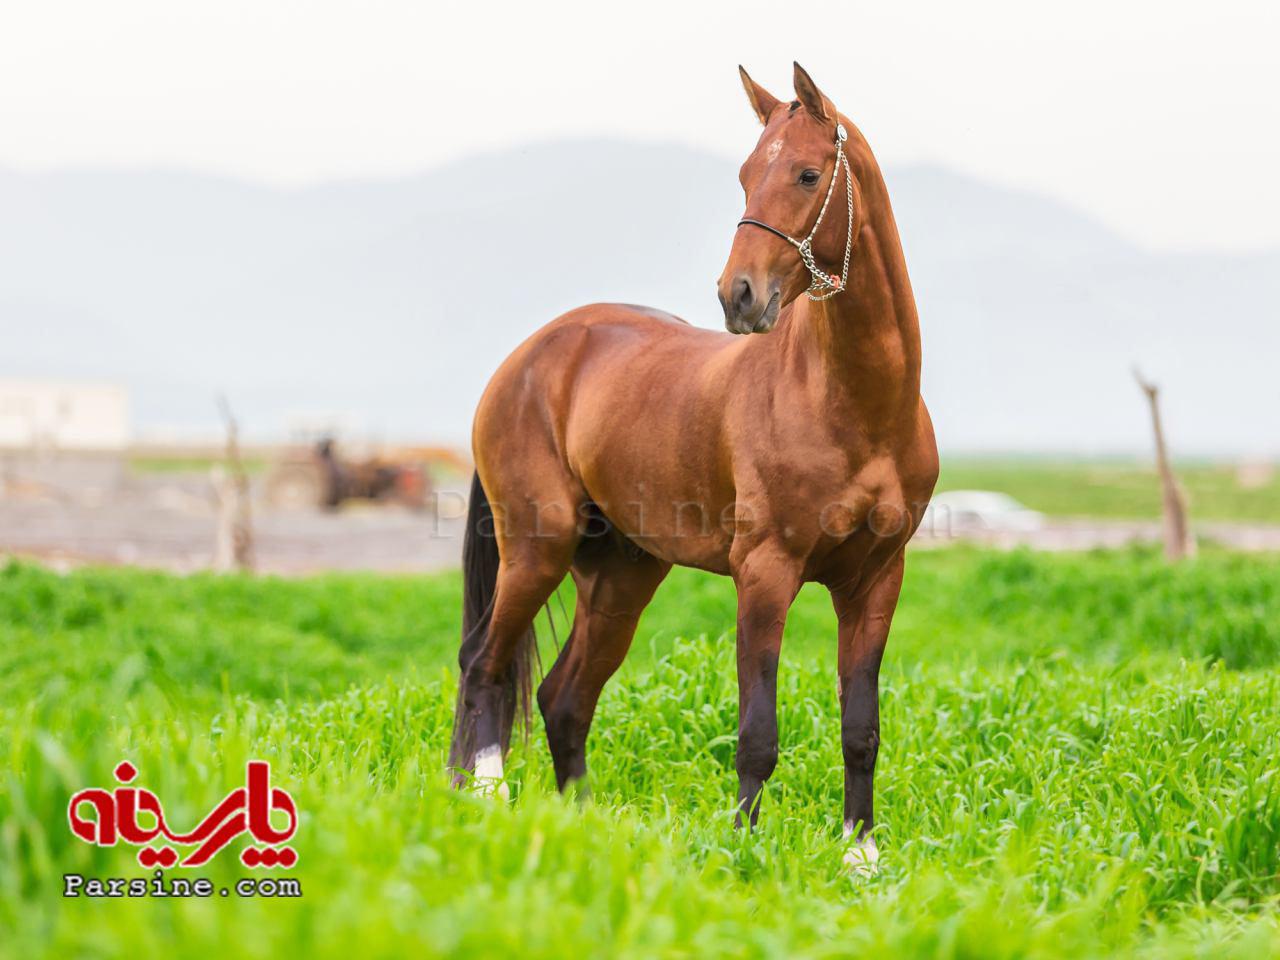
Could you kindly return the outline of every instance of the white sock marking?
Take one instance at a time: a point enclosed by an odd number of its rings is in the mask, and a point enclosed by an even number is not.
[[[851,844],[844,855],[843,862],[855,876],[866,878],[873,876],[878,872],[879,851],[873,836],[868,836]],[[844,836],[846,840],[852,838],[854,831],[854,824],[847,821],[844,825]]]
[[[505,801],[509,799],[509,788],[503,779],[504,775],[501,746],[494,744],[477,751],[474,770],[478,792],[487,796],[495,794]]]

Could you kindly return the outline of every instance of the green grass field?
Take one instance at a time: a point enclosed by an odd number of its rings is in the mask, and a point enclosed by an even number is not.
[[[583,807],[556,797],[540,727],[510,760],[511,806],[444,788],[442,768],[451,721],[459,582],[456,574],[427,578],[329,577],[292,581],[88,569],[65,577],[20,564],[0,568],[0,955],[12,957],[796,956],[1273,956],[1280,952],[1280,795],[1276,770],[1280,747],[1280,558],[1208,552],[1192,565],[1170,570],[1153,551],[1057,556],[955,549],[913,554],[883,674],[883,744],[877,781],[882,874],[859,882],[840,873],[841,766],[834,673],[834,616],[820,590],[804,591],[787,626],[780,686],[782,755],[755,834],[732,830],[734,729],[733,598],[728,582],[682,570],[671,576],[642,624],[632,657],[605,693],[590,743],[594,801]],[[65,808],[71,792],[88,785],[112,786],[111,768],[128,757],[177,823],[192,824],[242,778],[245,759],[264,758],[300,806],[298,899],[63,900],[62,874],[128,878],[142,873],[128,848],[94,849],[69,834]],[[224,887],[245,874],[236,847],[194,874]]]
[[[1067,460],[1047,458],[983,458],[947,457],[938,484],[939,491],[963,489],[993,490],[1008,493],[1028,506],[1051,516],[1120,519],[1157,519],[1161,514],[1161,489],[1154,463],[1125,460]],[[1223,521],[1280,524],[1280,469],[1255,487],[1241,484],[1234,464],[1193,462],[1177,464],[1177,474],[1188,495],[1190,513],[1193,521]]]
[[[131,471],[141,474],[197,474],[206,477],[214,466],[224,464],[224,460],[220,458],[193,456],[162,457],[158,456],[131,456],[128,460],[128,466]],[[256,475],[264,473],[269,465],[268,460],[262,457],[247,457],[242,460],[242,465],[247,474]]]
[[[1160,485],[1153,461],[1124,459],[1067,459],[1048,457],[952,456],[946,457],[938,486],[939,491],[963,489],[995,490],[1007,493],[1034,509],[1055,517],[1089,517],[1113,519],[1156,519],[1161,515]],[[1236,464],[1192,461],[1177,464],[1178,475],[1187,492],[1193,520],[1280,524],[1280,468],[1258,486],[1241,485]],[[133,458],[130,468],[141,473],[182,472],[207,474],[213,461],[187,458],[167,459]],[[246,465],[252,474],[266,471],[267,460],[251,458]],[[458,477],[446,476],[447,482],[458,483]]]

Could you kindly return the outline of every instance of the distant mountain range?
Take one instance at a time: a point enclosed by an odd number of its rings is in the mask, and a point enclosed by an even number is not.
[[[585,140],[549,143],[478,157],[399,180],[337,182],[297,191],[171,171],[80,170],[36,175],[0,171],[0,376],[108,379],[129,386],[139,431],[216,429],[215,393],[226,390],[251,436],[281,436],[295,420],[340,414],[378,436],[466,440],[472,408],[488,376],[511,348],[545,321],[576,305],[602,300],[649,303],[711,328],[722,326],[714,289],[742,205],[734,161],[676,146]],[[1074,208],[934,167],[905,167],[887,172],[921,312],[926,360],[924,387],[945,450],[1144,451],[1150,446],[1145,407],[1128,371],[1134,361],[1165,388],[1167,429],[1178,451],[1202,453],[1280,454],[1280,250],[1245,256],[1154,253],[1132,246]],[[1205,202],[1191,190],[1170,203]]]

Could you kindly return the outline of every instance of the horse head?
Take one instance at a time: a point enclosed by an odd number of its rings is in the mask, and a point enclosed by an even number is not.
[[[735,333],[766,333],[774,327],[781,309],[806,292],[813,299],[825,299],[840,294],[848,277],[849,256],[862,219],[861,195],[850,162],[850,152],[865,149],[865,142],[797,62],[794,66],[795,99],[784,103],[753,81],[742,67],[738,68],[749,100],[764,129],[757,144],[740,169],[739,177],[747,203],[717,288],[728,331]]]

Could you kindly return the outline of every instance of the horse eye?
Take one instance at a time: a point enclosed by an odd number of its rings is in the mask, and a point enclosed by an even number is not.
[[[799,183],[809,186],[816,185],[821,177],[820,171],[813,169],[807,169],[799,177]]]

